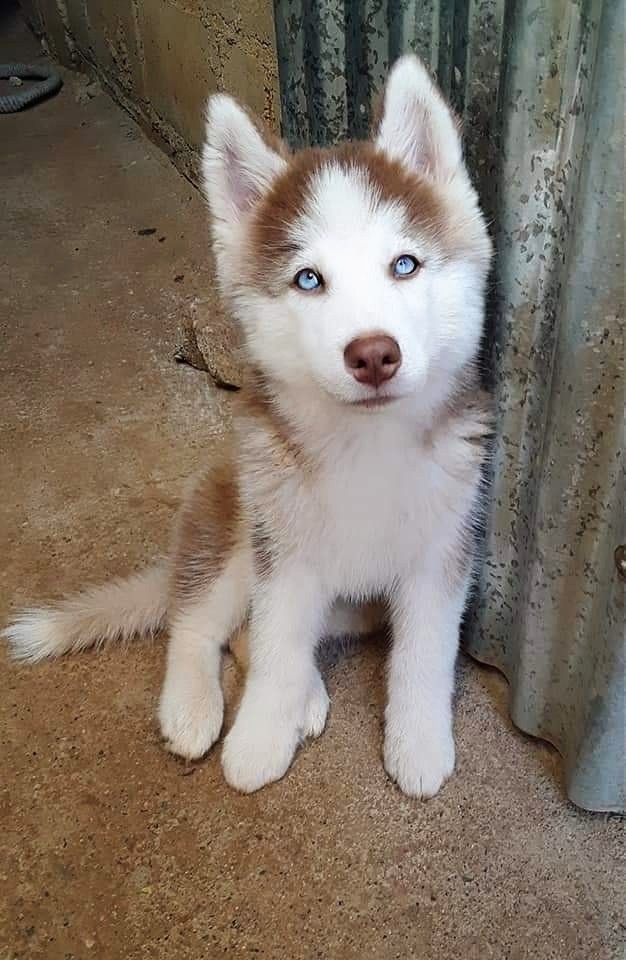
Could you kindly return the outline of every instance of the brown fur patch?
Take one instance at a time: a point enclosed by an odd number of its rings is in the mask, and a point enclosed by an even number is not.
[[[437,437],[452,433],[472,447],[476,448],[477,454],[467,452],[472,465],[476,463],[476,455],[481,462],[486,450],[495,433],[495,404],[492,396],[480,386],[478,370],[475,363],[471,362],[463,369],[458,377],[458,386],[441,410],[431,430],[432,440],[435,441]]]
[[[310,192],[312,181],[323,168],[333,164],[344,172],[357,171],[365,175],[371,186],[372,196],[382,203],[397,202],[404,208],[410,229],[428,234],[440,247],[444,243],[443,255],[453,252],[444,248],[449,235],[446,206],[439,194],[437,186],[429,180],[413,174],[370,143],[349,143],[329,150],[317,149],[304,150],[292,157],[286,171],[277,178],[271,189],[255,210],[250,227],[251,261],[254,265],[251,281],[260,284],[272,294],[285,283],[280,272],[285,260],[293,256],[299,248],[291,236],[291,229],[306,208],[306,199]]]
[[[467,398],[464,410],[467,421],[467,428],[464,434],[465,441],[484,450],[489,445],[495,434],[495,408],[493,397],[484,390],[480,389]]]
[[[271,537],[264,522],[257,518],[252,525],[251,540],[254,559],[255,569],[258,575],[269,575],[272,571],[274,563],[274,550]]]
[[[268,458],[267,467],[273,467],[282,470],[286,468],[296,468],[305,473],[310,472],[312,466],[309,459],[298,440],[292,427],[277,408],[269,382],[260,371],[250,369],[246,374],[244,386],[235,399],[235,407],[238,420],[245,432],[245,423],[252,421],[255,428],[260,430],[266,441]]]
[[[220,575],[242,535],[242,519],[239,492],[233,456],[230,450],[225,449],[222,454],[198,480],[190,495],[186,498],[179,516],[173,551],[173,597],[175,602],[184,602],[195,595],[205,586]]]
[[[253,282],[262,284],[266,289],[273,279],[276,269],[281,267],[285,260],[297,252],[298,248],[290,236],[290,230],[303,211],[303,201],[312,180],[330,158],[329,151],[318,149],[302,150],[293,156],[286,171],[277,178],[268,194],[261,200],[254,213],[250,228],[251,261],[254,265]]]
[[[494,435],[495,427],[495,405],[491,395],[479,387],[466,387],[453,397],[447,410],[448,419],[460,421],[462,440],[473,446],[485,450]]]

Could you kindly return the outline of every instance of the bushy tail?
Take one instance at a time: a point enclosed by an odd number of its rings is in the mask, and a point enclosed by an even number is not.
[[[124,579],[117,579],[103,585],[88,588],[51,606],[24,610],[1,634],[8,640],[15,659],[32,662],[113,642],[128,640],[134,636],[153,635],[164,623],[167,612],[168,590],[168,568],[164,562]]]

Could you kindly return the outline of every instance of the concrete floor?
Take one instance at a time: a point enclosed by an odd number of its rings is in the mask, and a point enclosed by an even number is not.
[[[583,814],[564,801],[556,752],[515,732],[507,716],[505,682],[496,674],[463,660],[459,670],[457,775],[436,799],[424,805],[404,798],[384,776],[380,754],[384,649],[375,643],[326,660],[332,712],[327,733],[301,753],[286,780],[247,798],[225,788],[215,750],[205,762],[187,768],[163,751],[154,720],[165,646],[141,644],[28,668],[11,665],[2,651],[0,700],[2,848],[0,856],[0,957],[142,959],[258,956],[277,960],[422,958],[603,960],[619,956],[624,930],[623,834],[618,819]],[[206,459],[228,420],[229,396],[209,386],[203,375],[172,362],[177,316],[187,295],[205,293],[211,281],[205,257],[207,231],[201,198],[104,93],[85,101],[81,80],[68,74],[61,95],[23,114],[1,118],[0,173],[5,204],[0,238],[2,341],[0,380],[0,535],[5,561],[0,572],[0,621],[18,607],[139,566],[165,547],[169,522],[185,479]],[[33,54],[23,35],[10,34],[0,45],[0,59]],[[231,699],[238,682],[234,667],[226,670]]]

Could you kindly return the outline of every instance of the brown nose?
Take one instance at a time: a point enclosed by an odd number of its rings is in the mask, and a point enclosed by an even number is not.
[[[377,388],[384,382],[393,378],[402,363],[402,355],[397,341],[390,336],[380,335],[374,335],[355,339],[349,343],[344,352],[344,361],[347,369],[359,383],[366,384]]]

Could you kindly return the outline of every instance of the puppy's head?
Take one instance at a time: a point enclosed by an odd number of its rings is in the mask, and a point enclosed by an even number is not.
[[[492,246],[463,162],[459,130],[449,109],[421,62],[409,55],[397,61],[388,79],[381,122],[372,141],[328,150],[306,150],[292,155],[280,141],[272,141],[232,98],[219,94],[210,99],[202,173],[211,210],[220,287],[242,323],[251,358],[269,377],[283,386],[323,393],[337,402],[365,409],[393,406],[393,400],[419,401],[442,395],[476,353],[482,330],[484,285]]]

